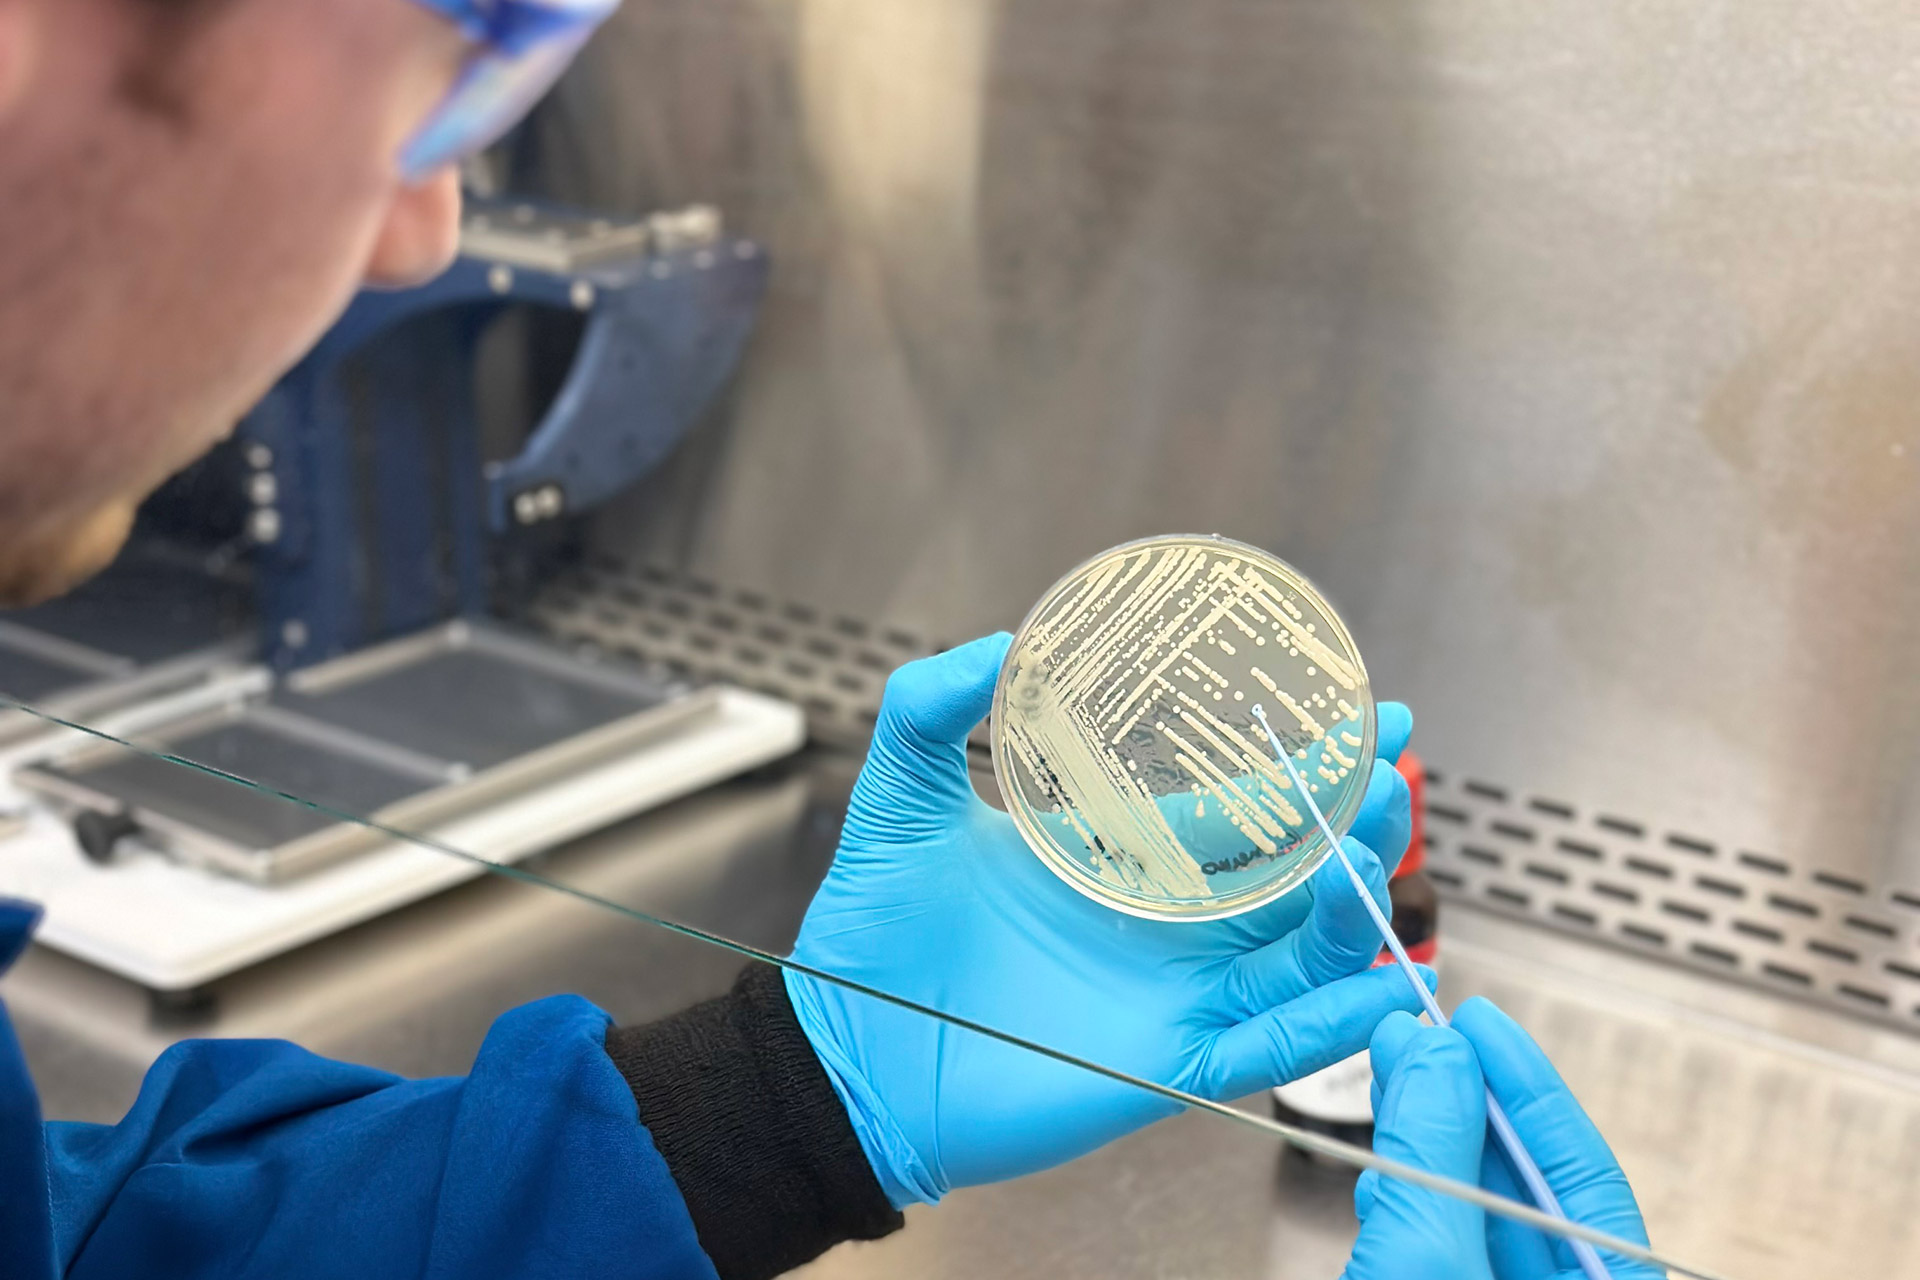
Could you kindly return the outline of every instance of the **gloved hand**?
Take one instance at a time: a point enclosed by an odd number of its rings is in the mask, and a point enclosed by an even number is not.
[[[1648,1238],[1630,1187],[1601,1135],[1528,1034],[1489,1001],[1474,998],[1454,1013],[1452,1029],[1427,1026],[1406,1015],[1391,1015],[1373,1035],[1370,1054],[1376,1080],[1374,1145],[1378,1153],[1530,1203],[1486,1126],[1485,1090],[1490,1086],[1569,1215],[1576,1221],[1643,1245]],[[1458,1200],[1368,1171],[1356,1186],[1356,1208],[1363,1224],[1343,1280],[1582,1280],[1568,1243]],[[1600,1256],[1615,1280],[1659,1280],[1660,1271],[1602,1252]]]
[[[794,959],[1090,1060],[1214,1099],[1237,1097],[1320,1069],[1359,1050],[1386,1013],[1418,1006],[1404,976],[1392,970],[1369,971],[1379,936],[1337,858],[1326,863],[1305,887],[1253,912],[1210,923],[1150,921],[1128,916],[1086,898],[1053,875],[1027,847],[1009,817],[977,798],[968,775],[964,741],[986,713],[1010,638],[1003,633],[901,668],[890,680],[868,759],[854,789],[838,855],[802,926]],[[791,971],[785,978],[795,1011],[843,1101],[877,1176],[895,1205],[937,1201],[949,1188],[1004,1179],[1061,1163],[1179,1109],[1170,1100]],[[1386,703],[1379,708],[1380,756],[1346,851],[1385,905],[1387,872],[1404,851],[1410,828],[1408,788],[1392,768],[1412,728],[1406,708]]]

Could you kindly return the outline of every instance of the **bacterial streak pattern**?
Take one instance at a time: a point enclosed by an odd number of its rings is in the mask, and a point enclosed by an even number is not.
[[[1247,730],[1249,698],[1274,702],[1296,725],[1282,738],[1311,786],[1338,785],[1356,768],[1361,714],[1349,699],[1364,683],[1354,664],[1326,640],[1292,591],[1235,555],[1187,544],[1141,547],[1115,555],[1029,625],[1013,660],[1002,728],[1011,753],[1041,789],[1061,844],[1084,847],[1086,870],[1116,887],[1170,899],[1205,898],[1210,889],[1198,850],[1237,845],[1273,859],[1295,848],[1309,832],[1289,779]],[[1152,780],[1141,773],[1141,760],[1165,762]]]

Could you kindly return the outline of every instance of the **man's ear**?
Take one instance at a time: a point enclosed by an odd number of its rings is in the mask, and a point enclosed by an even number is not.
[[[40,50],[41,0],[0,0],[0,121],[7,119],[23,100],[34,77]]]
[[[393,197],[365,269],[365,285],[374,288],[405,288],[420,285],[446,271],[458,254],[462,197],[458,173],[450,164],[421,181],[401,188]]]

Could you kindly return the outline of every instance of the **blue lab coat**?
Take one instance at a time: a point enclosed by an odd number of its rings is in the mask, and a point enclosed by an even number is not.
[[[555,997],[512,1011],[493,1024],[467,1077],[417,1080],[327,1060],[281,1041],[193,1041],[174,1045],[155,1062],[130,1113],[114,1126],[41,1121],[38,1099],[10,1021],[0,1005],[0,1276],[10,1280],[126,1280],[130,1277],[351,1277],[355,1280],[573,1276],[714,1279],[682,1198],[639,1116],[631,1090],[603,1051],[608,1016],[578,997]],[[0,972],[24,950],[39,913],[28,904],[0,899]]]

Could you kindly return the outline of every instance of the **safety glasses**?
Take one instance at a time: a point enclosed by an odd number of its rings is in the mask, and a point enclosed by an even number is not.
[[[618,6],[619,0],[416,0],[455,21],[477,49],[450,92],[403,149],[399,161],[403,179],[415,181],[446,164],[477,154],[516,124],[556,82],[593,31]]]

